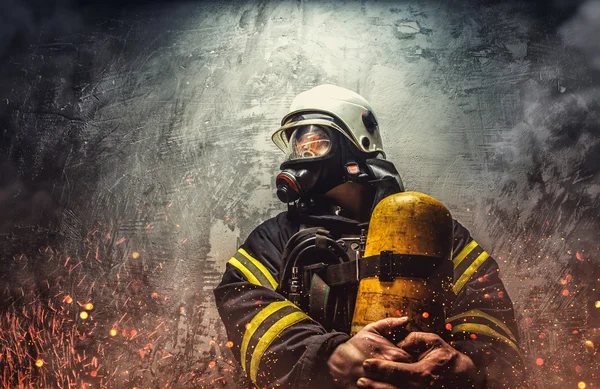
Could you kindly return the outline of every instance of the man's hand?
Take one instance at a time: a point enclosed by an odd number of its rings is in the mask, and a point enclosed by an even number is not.
[[[427,388],[464,389],[469,388],[478,389],[482,387],[482,378],[477,374],[477,370],[472,360],[452,347],[437,335],[432,333],[413,332],[397,345],[415,358],[416,363],[409,363],[380,359],[369,359],[364,362],[365,377],[358,380],[357,384],[358,388],[381,389],[416,389]]]
[[[368,358],[378,358],[378,360],[408,363],[416,361],[408,352],[398,347],[388,339],[390,339],[409,322],[407,317],[401,318],[388,318],[369,324],[346,342],[338,346],[328,360],[328,366],[335,383],[338,388],[348,389],[355,388],[357,380],[365,375],[363,368],[363,362]]]

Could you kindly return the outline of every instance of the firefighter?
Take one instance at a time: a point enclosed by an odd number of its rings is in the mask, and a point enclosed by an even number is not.
[[[386,160],[376,117],[368,102],[361,96],[349,90],[331,85],[321,85],[299,94],[272,139],[287,156],[276,179],[277,195],[289,208],[258,226],[228,262],[222,281],[214,290],[217,307],[233,345],[232,352],[251,381],[259,388],[359,388],[387,389],[400,388],[517,388],[522,386],[518,333],[511,301],[500,279],[497,263],[472,237],[468,230],[454,219],[452,261],[454,269],[453,298],[446,319],[450,337],[411,329],[408,317],[395,317],[376,321],[366,326],[353,336],[343,322],[349,320],[348,311],[329,321],[308,312],[286,287],[289,280],[282,281],[289,272],[286,262],[299,235],[313,227],[326,232],[321,238],[336,241],[341,237],[362,235],[376,203],[391,194],[404,191],[402,182],[393,164]],[[352,288],[336,292],[336,309],[352,300]],[[326,304],[322,313],[330,312]]]

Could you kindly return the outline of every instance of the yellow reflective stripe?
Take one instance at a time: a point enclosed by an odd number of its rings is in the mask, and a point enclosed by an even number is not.
[[[247,329],[244,334],[241,346],[241,357],[240,359],[243,370],[246,371],[246,354],[248,346],[255,332],[263,321],[271,315],[281,309],[287,306],[295,306],[289,301],[278,301],[270,304],[259,312],[250,322],[246,327]]]
[[[231,258],[230,258],[228,262],[242,272],[248,281],[253,284],[261,286],[261,284],[257,278],[253,275],[251,271],[246,268],[240,261],[233,257]]]
[[[485,335],[496,339],[507,344],[512,348],[519,354],[521,354],[516,344],[511,340],[485,325],[472,323],[463,323],[465,324],[460,324],[452,328],[452,333],[462,332],[466,332]]]
[[[482,311],[477,309],[472,310],[468,311],[451,317],[446,320],[446,323],[449,323],[455,320],[466,317],[471,316],[480,317],[485,319],[491,322],[502,329],[514,342],[517,342],[515,337],[507,326],[501,320]],[[468,324],[467,322],[463,324]]]
[[[256,259],[251,256],[242,248],[241,248],[237,251],[239,252],[254,264],[263,274],[267,279],[271,285],[274,291],[278,286],[278,284],[268,269],[261,263]]]
[[[480,265],[489,257],[488,253],[484,251],[478,256],[475,260],[465,271],[456,282],[453,287],[454,294],[458,294],[458,293],[470,278],[477,270]]]
[[[259,341],[252,355],[250,371],[250,378],[256,385],[256,381],[259,365],[263,355],[266,350],[275,339],[278,336],[287,328],[305,319],[309,318],[307,315],[299,311],[285,316],[274,324]]]
[[[453,258],[454,269],[455,267],[455,270],[458,266],[467,255],[471,253],[475,247],[477,247],[478,243],[474,240],[471,240],[471,242],[465,246],[457,256]]]

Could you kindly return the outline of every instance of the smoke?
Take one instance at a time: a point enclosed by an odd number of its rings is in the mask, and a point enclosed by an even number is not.
[[[561,366],[557,371],[547,373],[537,387],[556,387],[575,386],[567,380],[589,381],[597,373],[597,363],[586,357],[585,340],[592,339],[592,331],[600,322],[600,316],[594,305],[597,295],[591,286],[600,276],[600,220],[597,213],[600,208],[600,93],[598,73],[600,66],[600,0],[591,0],[581,4],[558,29],[553,51],[548,53],[546,58],[533,64],[530,77],[521,87],[522,119],[496,143],[491,165],[498,183],[494,191],[485,201],[486,210],[493,216],[493,222],[482,218],[479,222],[489,230],[498,244],[494,251],[504,264],[503,274],[512,274],[511,296],[516,303],[522,331],[522,343],[531,366],[538,357],[550,365]],[[554,351],[536,345],[543,336],[554,339]],[[583,366],[585,373],[573,376],[576,366]]]
[[[58,37],[74,33],[83,27],[83,20],[81,14],[76,8],[72,1],[64,0],[45,1],[37,0],[0,0],[0,59],[14,51],[25,49],[31,44],[48,42]]]
[[[560,30],[560,34],[563,40],[566,45],[580,49],[584,54],[590,65],[596,70],[600,70],[600,0],[591,0],[580,6],[575,16],[562,26]]]

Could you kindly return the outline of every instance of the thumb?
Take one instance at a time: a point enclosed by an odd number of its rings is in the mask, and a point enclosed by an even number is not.
[[[365,326],[363,330],[370,332],[376,333],[387,338],[392,336],[400,330],[408,323],[408,317],[404,316],[405,317],[393,318],[385,318],[369,324]]]

